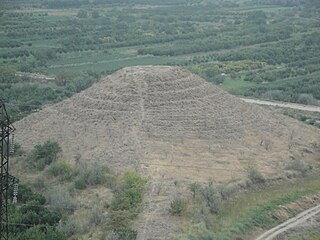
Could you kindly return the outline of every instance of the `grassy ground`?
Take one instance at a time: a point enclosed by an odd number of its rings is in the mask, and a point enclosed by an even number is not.
[[[307,230],[297,233],[293,233],[286,236],[284,239],[285,240],[318,240],[320,239],[320,230],[318,229],[313,230],[307,229]]]
[[[189,235],[183,235],[184,237],[177,239],[196,239],[197,237],[203,239],[227,240],[234,239],[253,239],[265,231],[280,223],[279,219],[273,217],[270,213],[276,210],[280,205],[286,205],[301,199],[307,196],[310,196],[320,192],[320,177],[318,173],[304,178],[299,178],[289,182],[281,183],[268,187],[264,187],[257,190],[251,190],[247,192],[240,193],[223,203],[222,209],[214,218],[214,225],[211,229],[207,230],[200,228],[195,231],[186,221],[182,221],[185,229],[188,229]],[[299,238],[300,234],[293,234],[291,239],[318,239],[319,233],[315,230],[307,233],[310,234],[310,238]],[[288,213],[289,217],[293,217],[299,210]],[[188,219],[193,218],[189,214]]]
[[[237,93],[237,91],[242,89],[252,87],[250,86],[255,86],[256,84],[252,82],[246,81],[243,78],[237,79],[226,78],[222,84],[220,86],[222,89],[231,93]]]
[[[246,231],[250,237],[250,232],[254,230],[254,225],[266,229],[270,228],[278,223],[278,221],[271,218],[268,214],[280,205],[284,205],[294,201],[305,196],[316,193],[320,191],[320,176],[316,173],[315,175],[302,179],[298,179],[292,182],[281,184],[247,193],[241,193],[231,200],[225,203],[223,209],[217,217],[219,224],[215,230],[222,239],[227,239],[227,237],[235,233],[244,234]]]

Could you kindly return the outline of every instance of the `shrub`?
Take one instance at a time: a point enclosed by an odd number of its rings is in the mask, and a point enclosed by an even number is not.
[[[105,174],[105,173],[109,171],[105,166],[98,166],[98,164],[94,164],[93,168],[91,169],[88,175],[87,181],[89,185],[98,185],[104,183],[106,179]]]
[[[222,199],[220,189],[215,186],[214,186],[212,182],[209,182],[207,185],[201,188],[201,195],[206,205],[209,209],[212,214],[218,213],[220,211],[221,207],[221,203]]]
[[[38,176],[34,181],[32,185],[35,189],[39,191],[44,189],[45,187],[45,178],[42,174]]]
[[[265,183],[265,179],[263,175],[255,168],[254,167],[250,167],[247,171],[248,171],[248,177],[252,182],[254,184],[261,184]]]
[[[101,211],[103,210],[97,207],[95,207],[90,211],[89,216],[89,224],[92,225],[98,226],[105,223],[106,218],[103,212]]]
[[[180,216],[185,213],[186,209],[186,204],[185,200],[178,198],[174,200],[170,203],[170,206],[169,211],[172,215],[176,215]]]
[[[85,189],[87,186],[86,179],[83,177],[79,177],[75,180],[74,184],[75,188],[81,190]]]
[[[129,228],[125,228],[117,230],[112,230],[107,232],[105,238],[102,239],[109,240],[131,240],[136,239],[137,235],[137,231],[133,230]]]
[[[299,159],[294,158],[292,162],[288,164],[287,169],[290,170],[296,171],[301,173],[303,176],[306,175],[307,171],[311,168],[309,168]]]
[[[305,93],[301,94],[298,97],[297,102],[301,104],[310,105],[317,105],[317,101],[312,94],[303,94]]]
[[[71,165],[64,160],[62,160],[60,161],[51,163],[51,164],[48,169],[48,172],[52,175],[59,178],[62,181],[69,181],[74,177],[75,173],[72,168]]]
[[[279,101],[283,100],[283,92],[280,90],[270,90],[268,91],[263,94],[262,93],[262,98],[270,100],[275,100]]]
[[[61,148],[57,142],[52,141],[48,140],[48,141],[41,145],[42,144],[39,144],[35,146],[33,152],[32,150],[32,155],[36,162],[36,166],[39,170],[43,170],[46,165],[48,165],[57,159],[59,153],[62,151]]]
[[[141,177],[138,173],[129,171],[128,171],[124,173],[122,182],[124,183],[125,187],[125,188],[130,189],[128,188],[133,188],[142,193],[145,189],[147,181],[145,178]]]
[[[18,194],[19,203],[23,203],[20,207],[16,207],[16,205],[9,205],[9,215],[10,221],[15,224],[12,224],[9,229],[10,233],[13,237],[12,239],[37,239],[42,240],[66,239],[63,233],[58,230],[55,226],[61,220],[61,215],[58,213],[50,211],[49,209],[45,207],[45,199],[42,195],[38,194],[32,192],[30,188],[24,185],[20,185],[19,188],[19,196]],[[30,226],[26,227],[27,223]]]
[[[61,213],[71,213],[76,209],[76,205],[73,200],[69,193],[63,189],[57,187],[52,189],[51,189],[46,192],[45,195],[48,202],[55,211]]]
[[[143,198],[143,194],[146,187],[146,179],[134,172],[126,172],[119,179],[118,183],[115,188],[115,192],[114,197],[111,203],[111,206],[107,222],[108,236],[113,239],[136,239],[137,233],[130,228],[131,222],[138,214],[141,209],[141,205]]]
[[[195,183],[191,183],[188,187],[189,190],[191,191],[193,199],[195,199],[196,193],[199,191],[200,187],[199,183],[193,182]]]
[[[128,211],[124,211],[120,210],[118,211],[111,211],[108,215],[108,221],[107,225],[110,230],[115,230],[127,228],[130,224],[131,222],[130,215]]]
[[[87,223],[75,218],[68,218],[67,220],[60,222],[59,226],[59,230],[63,232],[67,237],[71,237],[79,234],[83,234],[87,232],[89,229],[88,230],[88,225]]]
[[[94,186],[92,185],[97,185],[101,184],[106,183],[108,187],[112,187],[115,183],[115,179],[113,175],[111,173],[110,175],[110,170],[105,166],[100,166],[96,164],[91,168],[87,167],[86,165],[82,165],[80,169],[78,170],[79,174],[76,179],[74,184],[76,189],[84,189],[89,185]]]

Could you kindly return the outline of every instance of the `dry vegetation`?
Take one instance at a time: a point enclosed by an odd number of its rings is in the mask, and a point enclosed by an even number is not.
[[[248,104],[208,83],[204,80],[184,70],[174,67],[159,67],[144,66],[123,69],[103,79],[88,89],[60,103],[50,106],[15,123],[17,140],[26,149],[31,149],[37,143],[52,139],[60,143],[65,159],[71,159],[80,152],[83,160],[90,164],[108,165],[116,174],[132,168],[148,178],[149,187],[145,197],[144,210],[135,225],[138,232],[138,239],[167,239],[177,231],[176,218],[171,218],[168,210],[172,201],[178,196],[189,194],[188,185],[194,182],[206,182],[210,179],[216,183],[236,182],[246,177],[249,168],[257,169],[263,178],[272,178],[280,176],[292,176],[292,172],[298,170],[291,168],[299,161],[304,166],[317,167],[314,154],[319,146],[320,133],[318,129],[304,125],[292,119],[271,112],[262,108]]]

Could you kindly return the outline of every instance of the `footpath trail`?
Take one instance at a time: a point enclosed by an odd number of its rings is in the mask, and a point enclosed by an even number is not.
[[[295,217],[290,219],[283,223],[269,230],[254,240],[271,240],[273,239],[280,234],[286,231],[299,225],[299,224],[303,224],[304,222],[320,213],[320,205],[318,205],[305,211],[299,214]]]
[[[293,103],[283,102],[278,102],[261,100],[244,98],[240,98],[244,101],[248,103],[253,103],[262,105],[277,106],[277,107],[290,108],[300,110],[315,112],[319,112],[320,114],[320,106],[306,105]]]

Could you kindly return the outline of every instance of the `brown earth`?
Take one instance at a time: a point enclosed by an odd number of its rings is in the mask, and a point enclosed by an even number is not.
[[[89,162],[107,165],[116,172],[122,172],[127,169],[134,169],[149,178],[149,189],[146,195],[145,208],[135,225],[138,231],[138,239],[168,239],[176,232],[176,224],[169,215],[167,210],[172,199],[186,192],[185,187],[193,181],[203,182],[210,179],[216,182],[225,182],[246,177],[246,167],[253,165],[266,176],[270,177],[282,174],[292,159],[302,156],[311,165],[320,142],[320,130],[303,124],[297,121],[245,102],[223,91],[202,79],[180,68],[160,66],[128,67],[107,77],[88,89],[60,103],[47,107],[41,111],[33,114],[16,123],[16,139],[26,149],[31,149],[36,144],[51,139],[58,141],[63,149],[64,158],[72,160],[78,152]]]

